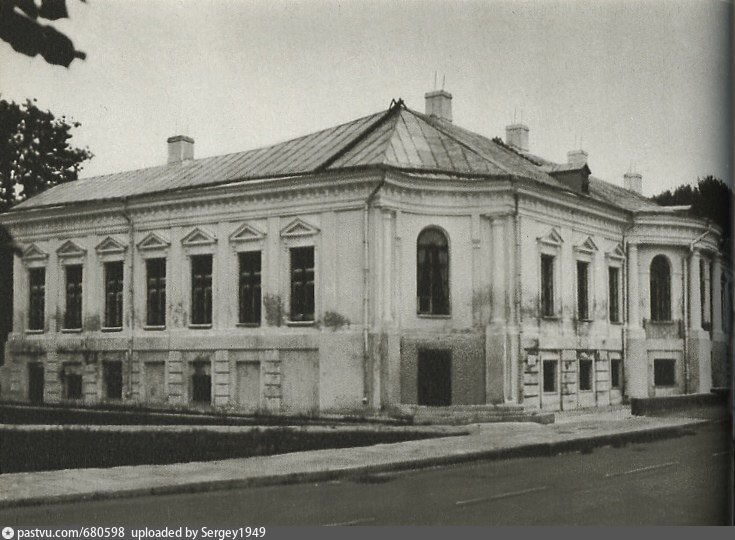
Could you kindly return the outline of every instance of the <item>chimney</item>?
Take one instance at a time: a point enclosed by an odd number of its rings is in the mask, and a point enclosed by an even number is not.
[[[581,149],[577,150],[572,150],[567,153],[568,164],[579,167],[588,163],[588,153]]]
[[[425,93],[425,114],[448,122],[452,122],[452,110],[451,105],[452,95],[444,90],[438,90],[436,91]]]
[[[624,188],[642,195],[642,175],[639,173],[629,172],[624,175]]]
[[[194,140],[187,136],[181,135],[178,135],[167,138],[168,148],[168,164],[178,163],[187,160],[192,160],[194,157]]]
[[[520,123],[517,123],[506,126],[506,144],[511,147],[519,151],[525,152],[529,152],[529,128],[524,124]]]

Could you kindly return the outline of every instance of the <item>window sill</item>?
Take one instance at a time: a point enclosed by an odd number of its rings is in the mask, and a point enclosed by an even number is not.
[[[121,327],[103,327],[102,329],[101,327],[101,332],[121,332],[123,328]]]
[[[612,325],[620,326],[622,326],[625,324],[621,321],[610,321],[608,322]]]
[[[592,394],[594,391],[592,389],[584,390],[580,389],[578,392],[578,393],[583,394]]]
[[[417,317],[423,319],[451,319],[451,314],[427,314],[417,313]]]
[[[82,328],[70,329],[65,328],[60,331],[63,333],[80,333],[82,332]]]
[[[655,385],[654,388],[659,389],[675,389],[679,387],[675,384],[673,385]]]
[[[315,325],[315,321],[311,320],[312,321],[286,321],[286,325],[290,327],[306,327],[313,326]]]
[[[581,323],[591,323],[595,321],[593,319],[589,319],[585,318],[586,319],[576,319],[576,322]]]
[[[157,326],[159,325],[151,325],[149,326],[144,326],[143,329],[147,331],[161,331],[166,329],[166,325]]]
[[[189,323],[188,328],[193,329],[211,329],[213,324],[209,323],[207,324],[190,324]]]
[[[550,321],[560,321],[561,319],[561,317],[560,316],[552,315],[541,315],[539,318],[543,320]]]
[[[26,331],[25,329],[25,334],[30,335],[34,335],[43,334],[44,332],[44,330],[40,329],[27,329]]]
[[[236,323],[236,327],[243,328],[257,328],[261,326],[261,324],[259,323]]]

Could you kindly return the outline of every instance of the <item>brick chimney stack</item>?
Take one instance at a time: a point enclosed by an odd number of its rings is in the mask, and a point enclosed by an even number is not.
[[[529,152],[529,127],[522,123],[515,123],[510,125],[506,126],[506,144],[511,147],[519,151],[525,152]]]
[[[178,135],[167,138],[168,148],[168,158],[167,163],[170,164],[182,162],[186,160],[192,160],[194,157],[194,140],[187,136],[181,135]]]
[[[452,122],[452,109],[451,105],[452,95],[444,90],[437,90],[425,94],[425,114],[448,122]]]
[[[572,150],[567,153],[568,164],[580,167],[588,163],[588,153],[581,149],[577,150]]]
[[[642,195],[642,175],[639,173],[629,172],[624,175],[624,188]]]

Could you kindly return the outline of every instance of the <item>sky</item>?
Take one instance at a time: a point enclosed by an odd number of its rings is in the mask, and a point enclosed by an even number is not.
[[[402,98],[410,108],[424,111],[424,93],[441,86],[453,94],[454,123],[489,137],[504,136],[506,125],[521,120],[530,127],[530,151],[561,163],[569,150],[581,148],[588,152],[592,174],[621,186],[624,173],[633,169],[643,175],[644,194],[652,195],[710,174],[731,182],[729,84],[731,3],[716,0],[482,1],[386,1],[102,0],[66,0],[71,18],[55,23],[88,58],[74,61],[68,69],[15,53],[5,42],[0,42],[0,97],[18,102],[35,97],[39,107],[81,122],[71,143],[88,147],[96,156],[84,166],[83,177],[162,164],[166,161],[166,138],[182,133],[195,138],[195,158],[259,148],[387,109],[392,99]]]

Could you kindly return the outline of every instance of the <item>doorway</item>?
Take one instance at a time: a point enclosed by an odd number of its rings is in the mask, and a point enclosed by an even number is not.
[[[34,403],[39,403],[43,402],[44,390],[44,369],[43,364],[36,362],[28,363],[28,374],[29,378],[28,393],[29,400]]]
[[[426,349],[418,351],[418,404],[430,406],[451,406],[451,351],[445,350]]]

